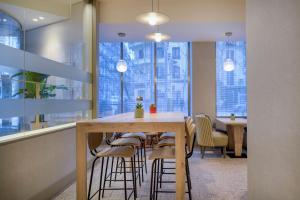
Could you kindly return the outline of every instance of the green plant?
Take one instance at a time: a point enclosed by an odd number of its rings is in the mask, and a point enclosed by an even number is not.
[[[137,103],[136,108],[137,109],[143,109],[143,104],[141,103]]]
[[[13,97],[18,95],[23,94],[25,98],[37,98],[38,93],[40,97],[41,98],[45,98],[54,97],[56,96],[55,91],[57,89],[62,89],[67,90],[67,88],[66,87],[61,85],[62,86],[51,85],[47,84],[47,80],[49,76],[50,75],[47,75],[35,72],[31,72],[27,71],[29,72],[22,72],[15,74],[10,78],[12,78],[20,76],[24,76],[25,83],[24,88],[19,89],[19,91],[13,95]],[[39,85],[39,88],[36,87]]]

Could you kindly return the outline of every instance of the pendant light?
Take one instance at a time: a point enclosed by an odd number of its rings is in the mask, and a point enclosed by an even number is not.
[[[229,72],[234,70],[235,66],[234,62],[232,58],[234,56],[231,56],[230,43],[230,37],[232,36],[232,32],[226,32],[225,35],[227,38],[226,45],[225,43],[226,47],[225,46],[226,50],[226,57],[224,61],[223,66],[224,71],[225,71]]]
[[[170,36],[166,34],[161,33],[159,30],[159,26],[157,26],[157,31],[154,33],[152,33],[146,36],[146,38],[150,40],[154,40],[154,41],[159,43],[160,42],[164,40],[166,40],[170,39]]]
[[[137,16],[136,20],[141,23],[148,24],[151,26],[155,26],[163,24],[168,22],[169,21],[169,17],[166,15],[159,12],[159,0],[158,1],[158,8],[156,13],[154,10],[154,4],[153,0],[152,1],[152,8],[151,12],[149,12],[142,14],[138,16]]]
[[[117,64],[116,67],[117,71],[121,73],[122,73],[126,72],[128,67],[127,68],[127,64],[123,57],[123,49],[124,45],[123,42],[121,42],[120,47],[120,59]],[[119,37],[123,38],[124,37],[127,35],[124,33],[118,33]]]

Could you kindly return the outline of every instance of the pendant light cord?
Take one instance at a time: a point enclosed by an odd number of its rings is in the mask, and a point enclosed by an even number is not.
[[[152,13],[154,11],[154,7],[153,0],[152,1]]]

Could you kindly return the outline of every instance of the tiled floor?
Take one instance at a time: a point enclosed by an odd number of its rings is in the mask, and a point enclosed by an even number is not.
[[[190,165],[192,184],[192,192],[193,200],[247,200],[247,159],[231,158],[228,157],[225,159],[215,154],[208,153],[205,159],[200,159],[200,153],[198,149],[196,149],[193,156],[190,161]],[[138,187],[138,200],[149,200],[150,177],[151,161],[148,161],[148,173],[145,178],[145,180],[142,184],[142,187]],[[76,182],[55,198],[55,200],[76,200]],[[106,190],[104,200],[117,200],[124,199],[124,191],[107,191]],[[97,165],[94,178],[93,191],[97,191],[99,176],[99,165]],[[159,194],[158,199],[175,199],[175,194]],[[165,175],[165,179],[174,179],[173,175]],[[166,184],[170,187],[174,187],[175,185]],[[97,194],[93,199],[98,199]],[[112,186],[116,185],[113,181]],[[122,183],[116,183],[123,185]]]

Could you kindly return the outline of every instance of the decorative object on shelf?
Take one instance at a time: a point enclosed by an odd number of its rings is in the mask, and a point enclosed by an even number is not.
[[[143,118],[144,116],[143,101],[143,97],[139,96],[138,96],[136,100],[137,100],[137,102],[135,112],[135,118]]]
[[[127,64],[123,57],[123,46],[124,46],[123,42],[121,42],[120,47],[121,47],[120,50],[120,59],[117,64],[116,67],[118,72],[122,73],[126,72],[128,67],[127,68]],[[127,35],[124,33],[118,33],[118,36],[121,38],[125,37]]]
[[[150,113],[156,113],[157,111],[156,105],[155,104],[151,104],[150,107]]]
[[[233,56],[234,52],[234,51],[230,49],[232,48],[230,48],[232,44],[231,45],[230,38],[232,36],[232,32],[226,32],[225,35],[227,37],[225,53],[226,53],[226,57],[224,61],[223,66],[224,71],[225,71],[229,72],[234,70],[235,66],[234,59],[233,61],[234,54]]]
[[[236,118],[234,113],[231,113],[230,119],[232,120],[236,120],[234,119]]]
[[[19,89],[17,93],[13,94],[13,98],[14,97],[18,95],[24,94],[24,98],[39,99],[47,99],[51,97],[55,97],[56,95],[55,91],[58,89],[68,90],[66,89],[68,88],[62,85],[59,86],[47,84],[47,82],[49,75],[47,75],[35,72],[25,71],[27,72],[20,72],[11,76],[11,80],[12,79],[16,77],[23,76],[23,80],[25,80],[24,88]],[[44,118],[45,118],[44,114],[36,114],[35,119],[35,121],[32,121],[30,126],[32,130],[48,127],[48,125]]]
[[[151,26],[155,26],[163,24],[168,22],[169,21],[169,17],[166,15],[159,12],[159,0],[158,0],[157,11],[156,13],[154,10],[154,4],[153,0],[152,1],[152,7],[151,12],[148,12],[140,15],[136,18],[138,22],[146,24],[149,24]]]

